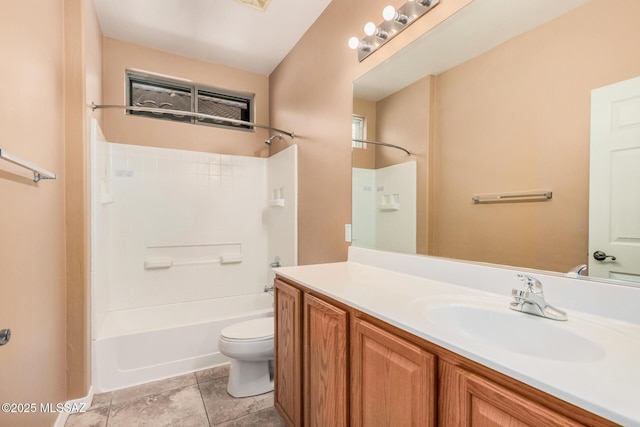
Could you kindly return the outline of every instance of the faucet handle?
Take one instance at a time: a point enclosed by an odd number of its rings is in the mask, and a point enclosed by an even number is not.
[[[514,288],[513,290],[512,288],[512,295],[516,300],[520,300],[529,298],[530,295],[528,291],[519,290]]]
[[[270,263],[270,267],[274,268],[278,268],[281,267],[281,260],[279,256],[275,256],[274,261]]]
[[[534,277],[523,274],[518,274],[517,277],[525,283],[527,291],[536,294],[543,294],[542,284],[539,280]]]

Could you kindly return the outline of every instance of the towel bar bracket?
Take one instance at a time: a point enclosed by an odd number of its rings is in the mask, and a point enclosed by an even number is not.
[[[38,182],[41,180],[57,179],[54,177],[42,175],[40,173],[34,172],[34,179],[33,177],[34,182]]]
[[[44,179],[56,179],[56,175],[54,173],[39,167],[18,157],[8,153],[4,150],[0,148],[0,159],[6,160],[8,162],[32,171],[34,175],[32,181],[37,182]]]

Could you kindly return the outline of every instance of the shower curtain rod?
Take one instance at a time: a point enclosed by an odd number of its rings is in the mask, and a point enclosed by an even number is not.
[[[412,153],[408,150],[400,146],[392,144],[360,139],[352,139],[353,142],[365,143],[377,145],[390,147],[398,149],[404,152],[408,155],[412,155]]]
[[[241,120],[228,118],[189,111],[173,110],[158,108],[132,106],[118,105],[98,105],[92,102],[90,107],[94,111],[97,109],[114,109],[118,108],[130,111],[146,112],[160,114],[181,115],[203,119],[208,119],[225,122],[233,124],[249,125],[254,127],[271,130],[288,136],[293,140],[295,136],[294,132],[285,131],[274,127],[258,124],[252,122]]]

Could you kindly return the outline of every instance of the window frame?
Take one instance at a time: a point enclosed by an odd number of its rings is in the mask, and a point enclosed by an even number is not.
[[[357,139],[366,140],[366,118],[363,116],[352,114],[352,148],[363,149],[367,149],[367,143],[353,141],[353,139]],[[355,136],[353,131],[356,124],[357,121],[360,130],[361,136],[359,137]]]
[[[134,82],[165,88],[173,88],[177,90],[189,91],[191,95],[190,112],[199,113],[198,108],[198,99],[200,94],[227,101],[247,103],[246,114],[241,113],[241,120],[254,123],[255,111],[255,94],[251,93],[235,91],[197,84],[184,80],[162,76],[142,71],[134,70],[125,70],[126,106],[134,106],[132,101],[132,86]],[[251,132],[255,132],[254,126],[246,125],[215,123],[211,121],[202,121],[207,119],[202,119],[194,117],[189,117],[189,120],[179,119],[170,114],[162,114],[156,115],[152,113],[138,112],[126,110],[126,114],[137,115],[164,120],[230,129]]]

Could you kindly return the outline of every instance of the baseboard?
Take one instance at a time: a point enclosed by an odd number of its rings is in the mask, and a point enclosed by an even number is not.
[[[80,412],[84,412],[88,410],[92,402],[94,394],[93,386],[90,386],[87,396],[65,402],[64,408],[69,410],[60,411],[53,427],[64,427],[68,418],[70,414]]]

